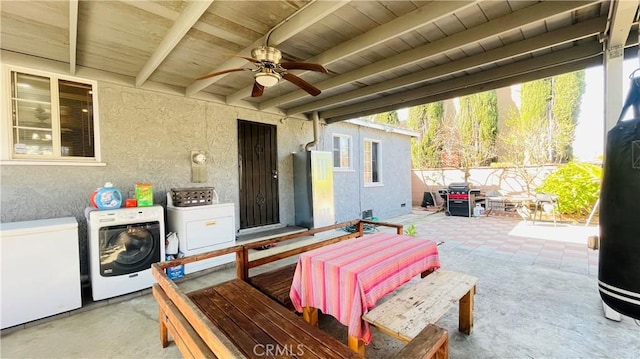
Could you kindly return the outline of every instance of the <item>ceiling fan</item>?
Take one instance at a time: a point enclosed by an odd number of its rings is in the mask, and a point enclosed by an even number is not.
[[[258,97],[263,94],[264,88],[276,85],[280,79],[284,79],[292,83],[313,96],[319,95],[321,90],[299,77],[287,71],[290,70],[306,70],[327,73],[327,71],[322,65],[314,63],[296,62],[280,62],[282,55],[278,48],[267,46],[260,46],[251,51],[252,57],[234,55],[245,59],[255,64],[258,68],[254,69],[240,68],[229,69],[201,76],[196,80],[201,80],[228,73],[242,71],[250,71],[254,72],[254,83],[251,95],[253,97]]]

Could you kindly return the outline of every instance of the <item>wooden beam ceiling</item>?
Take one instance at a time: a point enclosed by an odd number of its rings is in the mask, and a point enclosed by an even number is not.
[[[377,113],[379,108],[392,105],[399,105],[406,108],[406,103],[413,102],[440,93],[448,92],[458,89],[482,84],[488,82],[516,76],[522,74],[562,65],[566,63],[598,56],[602,53],[602,46],[597,43],[590,43],[540,56],[470,75],[461,77],[445,82],[425,86],[415,89],[380,97],[370,101],[349,105],[321,112],[320,117],[326,119],[342,119],[346,116],[365,113]]]
[[[506,32],[549,17],[578,9],[594,3],[596,1],[571,1],[561,2],[554,1],[540,3],[515,12],[509,15],[501,17],[433,42],[354,70],[315,84],[318,89],[325,90],[335,88],[350,83],[413,63],[418,62],[451,50],[460,48],[467,44],[479,41],[492,36],[497,36]],[[287,94],[261,103],[258,108],[263,110],[273,106],[280,106],[306,96],[303,91],[294,91]]]
[[[314,2],[303,8],[288,20],[286,20],[270,34],[269,41],[269,46],[275,46],[307,28],[315,22],[320,21],[329,14],[348,3],[347,0],[339,1],[324,1]],[[194,82],[186,88],[186,95],[190,96],[202,90],[223,78],[226,75],[222,75]],[[221,65],[209,72],[210,73],[216,72],[232,68],[240,67],[246,64],[247,60],[237,57],[232,57]],[[251,57],[251,50],[259,46],[265,45],[266,36],[263,36],[240,52],[238,55]]]
[[[200,0],[198,1],[189,2],[186,8],[175,21],[173,25],[142,68],[137,75],[135,81],[136,87],[140,87],[152,74],[170,53],[173,49],[183,38],[203,14],[207,11],[213,0]]]
[[[345,58],[363,51],[381,43],[402,35],[423,26],[427,23],[440,19],[477,3],[478,0],[471,1],[456,1],[436,2],[431,4],[428,9],[423,8],[419,8],[403,16],[397,18],[383,25],[376,27],[369,31],[361,35],[351,39],[320,54],[305,60],[304,62],[319,63],[325,66]],[[252,86],[248,86],[232,94],[227,97],[227,103],[233,104],[249,95],[251,91]],[[275,106],[268,100],[261,108],[265,108]],[[303,72],[296,75],[301,76],[306,72]],[[275,102],[276,106],[280,102]]]
[[[604,27],[606,23],[606,17],[602,16],[567,28],[563,28],[521,41],[509,44],[499,48],[434,67],[387,81],[330,97],[291,108],[286,111],[289,115],[316,110],[321,110],[325,107],[358,99],[364,99],[368,96],[372,97],[380,93],[384,93],[395,89],[457,73],[482,66],[554,46],[598,34]]]
[[[78,19],[78,0],[70,0],[69,3],[69,61],[69,70],[70,74],[74,75],[76,71],[77,41]]]

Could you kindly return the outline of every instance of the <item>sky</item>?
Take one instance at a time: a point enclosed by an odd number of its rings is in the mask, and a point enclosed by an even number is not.
[[[604,122],[604,72],[603,65],[586,69],[585,74],[585,93],[583,94],[578,121],[578,125],[576,129],[574,145],[574,156],[583,161],[587,161],[596,159],[603,154]],[[629,77],[639,66],[639,61],[636,59],[623,61],[623,68],[622,78],[624,98],[620,102],[624,102],[628,91],[630,82]]]

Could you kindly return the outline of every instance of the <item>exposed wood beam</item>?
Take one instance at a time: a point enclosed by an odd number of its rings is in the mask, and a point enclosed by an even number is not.
[[[561,65],[570,62],[597,56],[602,53],[602,47],[600,43],[594,42],[554,52],[547,55],[539,56],[500,67],[447,81],[421,87],[416,89],[376,98],[368,101],[345,106],[321,112],[321,118],[331,118],[351,115],[363,111],[396,104],[402,104],[439,93],[452,91],[456,89],[469,87],[487,82],[491,79],[500,79],[515,76],[519,74]]]
[[[414,63],[486,38],[497,36],[505,32],[554,16],[581,8],[599,1],[549,1],[535,4],[506,16],[498,18],[423,46],[399,54],[380,61],[340,75],[314,85],[322,90],[326,90],[366,78],[366,77],[378,75],[379,73],[392,70],[402,66]],[[263,109],[284,104],[305,97],[306,93],[302,91],[296,90],[287,94],[260,104],[259,108]]]
[[[173,49],[206,11],[214,0],[201,0],[189,2],[184,10],[176,20],[171,28],[148,60],[142,68],[136,77],[136,87],[140,87],[153,73],[169,54]]]
[[[440,1],[432,2],[426,6],[417,9],[407,14],[388,22],[354,38],[340,44],[320,54],[305,60],[304,62],[319,63],[325,66],[365,50],[396,37],[402,35],[455,12],[476,4],[478,0],[471,1]],[[248,86],[226,97],[228,103],[232,103],[250,95],[253,86]],[[296,74],[300,76],[307,72],[307,71]]]
[[[69,52],[70,50],[69,59],[69,70],[70,74],[75,74],[76,70],[77,42],[78,16],[78,0],[70,0],[69,3]]]
[[[616,56],[623,56],[622,50],[626,42],[638,8],[639,3],[638,0],[627,0],[625,1],[616,1],[612,3],[612,12],[610,15],[610,24],[608,33],[607,46],[610,50],[614,51]]]
[[[296,34],[304,30],[313,24],[321,20],[326,16],[349,2],[348,0],[342,0],[338,1],[319,1],[312,3],[283,23],[272,32],[269,38],[269,46],[275,46],[292,37]],[[198,80],[189,85],[186,89],[186,95],[190,96],[204,89],[224,77],[226,75],[222,75],[202,80]],[[242,67],[248,61],[238,57],[232,57],[221,65],[209,72],[210,73],[216,72],[232,68]],[[265,35],[240,52],[239,55],[251,57],[251,50],[256,47],[261,46],[265,44]]]
[[[491,90],[509,86],[548,77],[581,70],[593,66],[602,65],[603,55],[597,56],[557,66],[534,71],[498,80],[488,82],[472,86],[438,94],[414,100],[410,102],[402,104],[397,104],[364,111],[346,116],[339,116],[327,119],[323,118],[329,124],[359,117],[395,110],[402,108],[426,104],[472,94]]]
[[[595,35],[602,32],[608,19],[604,16],[563,28],[504,46],[493,50],[468,57],[460,60],[429,68],[421,71],[345,93],[340,94],[291,108],[285,111],[289,114],[301,113],[310,111],[320,110],[325,107],[334,106],[338,104],[392,90],[398,88],[475,68],[491,63],[511,58],[586,37]]]
[[[243,37],[219,27],[213,26],[204,22],[196,22],[192,27],[207,34],[241,45],[246,46],[251,42],[247,38]],[[180,13],[160,4],[159,2],[133,0],[135,1],[126,1],[127,5],[129,5],[175,22],[180,15]]]

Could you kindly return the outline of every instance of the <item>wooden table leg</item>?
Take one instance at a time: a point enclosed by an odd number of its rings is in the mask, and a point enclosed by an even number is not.
[[[421,274],[421,278],[424,278],[430,274],[434,272],[434,269],[430,269],[423,271]]]
[[[309,307],[304,307],[303,310],[303,317],[304,321],[316,327],[318,326],[318,310],[317,308]]]
[[[349,335],[348,338],[348,344],[349,348],[358,354],[363,358],[365,357],[365,345],[363,341],[355,337]]]
[[[160,333],[160,337],[162,348],[166,348],[168,345],[168,331],[166,323],[166,316],[162,309],[160,307],[158,317]]]
[[[459,300],[459,331],[467,334],[471,334],[473,327],[473,316],[474,304],[475,286],[474,286]]]

